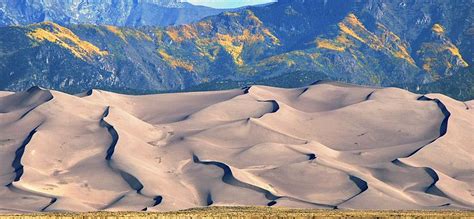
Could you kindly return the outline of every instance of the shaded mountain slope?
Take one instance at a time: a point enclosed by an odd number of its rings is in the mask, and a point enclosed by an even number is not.
[[[474,69],[471,67],[465,69],[457,74],[438,81],[417,86],[410,87],[410,89],[419,92],[424,93],[428,92],[435,93],[444,93],[450,96],[453,96],[461,100],[470,100],[474,99]]]

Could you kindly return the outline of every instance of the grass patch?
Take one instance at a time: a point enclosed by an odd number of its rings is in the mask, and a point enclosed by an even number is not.
[[[348,217],[367,218],[474,218],[474,211],[444,210],[419,210],[397,211],[379,211],[349,210],[329,210],[307,209],[299,209],[259,207],[211,207],[207,208],[198,208],[172,212],[155,213],[147,212],[101,212],[79,213],[43,213],[21,214],[1,215],[0,218],[16,219],[19,218],[23,219],[34,218],[124,218],[312,218],[331,217],[344,218]]]

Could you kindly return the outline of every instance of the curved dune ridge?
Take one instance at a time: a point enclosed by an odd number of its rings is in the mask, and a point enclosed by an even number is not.
[[[418,95],[396,88],[371,88],[328,82],[321,82],[305,88],[285,89],[262,86],[253,86],[243,89],[222,91],[131,96],[96,90],[74,95],[34,87],[24,92],[12,93],[0,91],[0,212],[75,211],[168,211],[207,206],[279,206],[297,208],[349,209],[474,209],[474,105],[473,101],[463,103],[439,94]]]

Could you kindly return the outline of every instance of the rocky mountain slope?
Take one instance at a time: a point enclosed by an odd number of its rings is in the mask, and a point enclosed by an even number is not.
[[[164,26],[181,24],[193,22],[210,15],[214,15],[224,11],[222,10],[198,6],[176,0],[122,0],[118,1],[114,0],[71,0],[67,1],[61,0],[0,0],[0,26],[19,25],[24,25],[46,21],[52,21],[61,25],[76,24],[96,24],[122,26],[132,26],[132,27],[149,25],[152,26]]]
[[[444,93],[462,100],[474,99],[474,70],[472,66],[466,68],[454,75],[441,80],[421,85],[409,87],[412,90],[422,93]]]
[[[34,87],[24,92],[0,92],[0,212],[36,212],[65,211],[80,212],[103,211],[166,211],[209,206],[265,206],[331,209],[459,209],[474,210],[474,134],[474,101],[461,102],[442,95],[431,94],[419,95],[395,88],[382,89],[334,83],[319,83],[312,86],[294,89],[254,86],[243,89],[221,91],[131,96],[96,90],[74,95]]]
[[[5,80],[0,81],[0,89],[21,90],[34,85],[74,92],[94,87],[124,92],[148,92],[169,90],[226,88],[251,82],[268,81],[278,84],[292,81],[291,86],[299,86],[311,80],[332,79],[361,84],[383,86],[416,87],[429,83],[444,81],[473,65],[473,8],[470,0],[443,1],[439,0],[396,1],[316,0],[312,1],[296,0],[282,0],[277,3],[263,7],[255,7],[233,12],[227,12],[190,24],[160,28],[153,27],[125,28],[111,26],[79,25],[63,26],[55,23],[47,22],[25,26],[0,28],[0,75]]]

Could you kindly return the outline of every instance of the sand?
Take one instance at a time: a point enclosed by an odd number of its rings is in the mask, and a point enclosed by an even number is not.
[[[439,94],[418,95],[396,88],[376,88],[353,86],[331,82],[322,82],[305,88],[288,89],[260,86],[224,91],[131,96],[96,90],[74,95],[34,87],[24,92],[0,92],[0,184],[0,213],[49,212],[62,211],[79,212],[102,211],[170,211],[209,206],[266,206],[321,209],[435,210],[452,209],[474,210],[474,101],[460,102]]]

